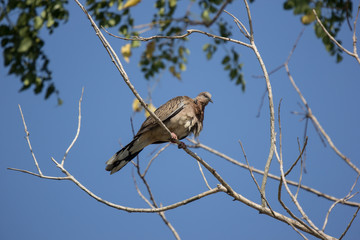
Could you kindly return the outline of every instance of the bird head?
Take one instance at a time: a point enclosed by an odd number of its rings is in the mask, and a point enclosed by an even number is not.
[[[211,99],[211,94],[208,92],[202,92],[196,97],[196,101],[200,102],[201,103],[206,106],[208,103],[209,102],[213,103],[213,101]]]

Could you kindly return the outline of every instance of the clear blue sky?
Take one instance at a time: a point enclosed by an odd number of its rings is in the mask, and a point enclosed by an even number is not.
[[[49,158],[54,157],[59,162],[75,134],[77,125],[78,100],[84,85],[85,91],[83,100],[82,126],[79,139],[67,157],[65,166],[75,177],[96,194],[109,201],[126,206],[143,208],[148,206],[137,194],[132,178],[133,167],[131,163],[111,177],[105,170],[105,161],[119,149],[119,143],[124,144],[133,139],[129,119],[132,114],[131,104],[134,97],[121,78],[86,18],[74,2],[70,1],[70,21],[58,28],[52,36],[46,36],[46,51],[50,58],[55,83],[65,104],[58,106],[54,97],[46,101],[29,91],[19,93],[20,81],[7,75],[1,58],[0,117],[0,239],[172,239],[172,234],[157,214],[128,213],[107,207],[91,198],[70,182],[45,180],[5,169],[11,167],[36,171],[24,137],[24,131],[17,104],[21,104],[30,134],[32,146],[44,175],[63,176]],[[192,35],[187,45],[191,52],[187,69],[180,82],[167,73],[162,74],[152,94],[153,103],[157,107],[173,97],[184,94],[194,98],[200,91],[209,91],[213,96],[214,104],[208,105],[199,141],[245,163],[238,141],[242,141],[251,165],[263,170],[269,148],[269,116],[267,99],[262,109],[260,118],[256,116],[265,86],[264,80],[251,77],[262,73],[252,51],[242,46],[235,46],[244,64],[244,76],[247,83],[245,93],[229,79],[219,63],[223,55],[221,48],[211,61],[207,61],[201,49],[210,39],[200,35]],[[339,65],[326,51],[309,26],[305,31],[289,65],[294,78],[318,119],[339,149],[359,167],[360,124],[360,65],[347,55]],[[167,212],[166,216],[183,239],[301,239],[290,227],[229,198],[226,194],[220,193]],[[302,27],[299,18],[282,9],[282,1],[257,1],[250,5],[254,23],[255,41],[269,71],[285,61]],[[168,205],[203,192],[206,188],[195,160],[172,145],[155,160],[147,176],[158,204]],[[303,174],[303,183],[331,195],[341,198],[347,194],[357,175],[328,146],[324,147],[313,126],[308,126],[309,141],[306,157],[307,174]],[[300,100],[283,69],[271,76],[275,106],[282,97],[283,154],[286,168],[295,160],[298,154],[296,137],[303,137],[305,121],[290,111],[301,111],[299,104]],[[240,193],[253,201],[260,202],[260,196],[248,172],[200,149],[193,150],[212,166]],[[309,217],[321,228],[327,211],[332,203],[300,190],[299,199]],[[354,213],[354,208],[338,205],[330,216],[326,233],[339,237]],[[148,87],[154,86],[155,81],[145,81],[137,65],[141,50],[136,50],[129,64],[122,61],[131,80],[141,95],[146,98]],[[277,182],[268,180],[267,197],[275,210],[284,213],[277,200]],[[146,9],[152,8],[151,1],[142,1],[138,8],[138,25],[150,18]],[[246,24],[244,6],[239,0],[226,8]],[[345,24],[339,35],[345,47],[350,48],[352,34]],[[141,168],[145,168],[156,146],[150,146],[140,154]],[[347,235],[347,239],[360,239],[360,223],[358,217]],[[108,37],[117,52],[127,42]],[[143,113],[135,115],[134,124],[137,131],[144,118]],[[270,169],[272,173],[279,174],[279,166],[275,158]],[[210,174],[205,173],[212,188],[218,183]],[[289,178],[297,181],[300,172],[296,169]],[[287,204],[294,209],[289,199],[285,198]],[[360,198],[356,196],[351,200],[359,202]],[[234,35],[245,42],[239,33]],[[231,25],[233,19],[226,17]],[[359,191],[358,185],[353,192]]]

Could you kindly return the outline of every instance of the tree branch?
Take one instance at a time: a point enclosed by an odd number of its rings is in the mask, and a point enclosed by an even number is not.
[[[26,135],[25,137],[27,141],[29,149],[33,158],[35,164],[39,174],[40,175],[42,176],[42,174],[41,170],[39,166],[36,158],[32,148],[29,136],[29,131],[28,133],[27,127],[23,114],[20,104],[18,105],[22,120],[23,121],[24,129]],[[14,170],[13,168],[12,170]]]
[[[357,172],[357,174],[360,174],[360,170],[356,165],[351,162],[349,158],[348,158],[343,154],[338,149],[332,141],[332,140],[322,127],[317,119],[312,113],[311,109],[308,104],[295,82],[291,74],[289,69],[288,64],[285,64],[285,68],[290,81],[300,98],[307,110],[307,117],[309,117],[312,121],[315,126],[325,138],[331,147],[339,157],[343,159],[351,168]]]
[[[356,28],[356,24],[358,17],[360,7],[360,3],[358,8],[357,15],[357,16],[354,22],[354,26],[353,41],[353,52],[351,52],[342,46],[327,30],[322,23],[317,14],[314,8],[313,10],[312,10],[316,18],[317,22],[321,27],[326,34],[330,39],[332,41],[343,51],[349,55],[355,58],[360,65],[360,59],[358,54],[356,51],[356,34],[355,36]]]
[[[187,140],[188,140],[194,144],[196,144],[194,146],[190,146],[188,147],[197,148],[201,148],[209,152],[213,153],[213,154],[222,158],[229,162],[238,166],[242,168],[246,169],[250,168],[247,165],[240,162],[204,144],[196,142],[194,140],[187,138]],[[329,195],[307,186],[291,180],[286,179],[287,183],[291,185],[296,187],[300,187],[302,189],[318,196],[334,202],[338,201],[340,199],[333,196]],[[360,207],[360,203],[355,202],[345,201],[346,202],[341,202],[342,204],[354,207]],[[273,174],[269,173],[268,176],[270,178],[279,181],[281,180],[281,177],[277,176]],[[264,171],[251,167],[252,171],[258,174],[263,175],[264,175]]]
[[[62,167],[64,164],[64,162],[69,152],[73,146],[75,142],[76,142],[80,132],[81,124],[81,106],[84,90],[84,86],[82,89],[81,98],[80,96],[78,111],[79,111],[78,118],[78,126],[76,134],[73,140],[68,148],[65,153],[61,163]]]
[[[216,35],[210,33],[195,29],[191,29],[187,30],[185,34],[173,36],[165,36],[157,35],[149,37],[144,37],[136,36],[132,38],[121,37],[113,34],[108,31],[103,27],[101,28],[108,34],[113,37],[124,40],[133,41],[144,41],[144,42],[156,39],[183,39],[190,35],[194,33],[198,33],[203,34],[211,38],[213,38],[231,42],[245,46],[251,49],[251,45],[238,40],[232,39],[233,38],[224,37]]]

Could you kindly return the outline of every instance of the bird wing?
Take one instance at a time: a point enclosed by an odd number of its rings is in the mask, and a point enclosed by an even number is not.
[[[179,96],[170,100],[155,110],[155,115],[159,117],[159,119],[163,122],[165,122],[175,116],[183,110],[186,105],[186,100],[189,100],[186,98],[192,99],[190,98],[185,96]],[[138,136],[143,133],[150,130],[156,126],[158,125],[155,119],[153,119],[150,115],[144,122],[141,127],[136,136]]]

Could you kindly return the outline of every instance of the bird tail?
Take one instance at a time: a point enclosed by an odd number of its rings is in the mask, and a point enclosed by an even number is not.
[[[106,171],[110,171],[110,175],[118,171],[139,154],[147,145],[144,146],[144,145],[139,137],[137,137],[123,148],[114,154],[106,163],[106,165],[107,165],[105,169]]]

